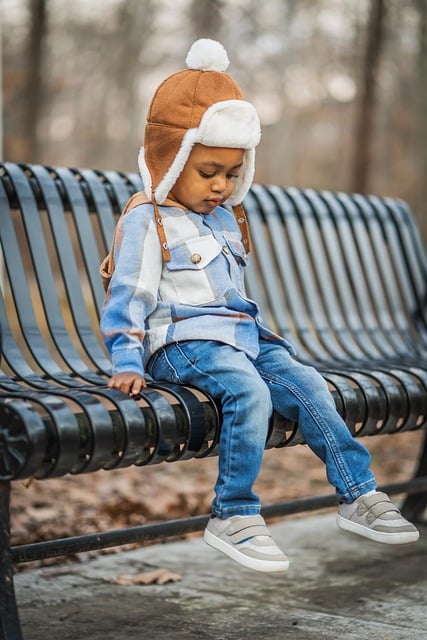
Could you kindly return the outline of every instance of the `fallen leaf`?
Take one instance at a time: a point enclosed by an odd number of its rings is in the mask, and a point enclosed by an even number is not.
[[[74,575],[81,576],[81,571],[76,570],[68,567],[59,567],[58,569],[46,570],[39,573],[40,577],[45,579],[49,579],[52,577],[62,576],[69,575]]]
[[[182,579],[180,575],[163,568],[150,571],[144,571],[137,574],[131,575],[122,574],[112,578],[106,578],[106,581],[114,584],[123,585],[142,585],[157,584],[162,585],[171,582],[176,582]]]

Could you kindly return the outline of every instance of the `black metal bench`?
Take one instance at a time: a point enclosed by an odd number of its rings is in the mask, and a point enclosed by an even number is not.
[[[137,401],[105,386],[110,364],[100,340],[98,322],[103,293],[98,267],[109,245],[117,216],[130,194],[143,187],[138,175],[4,163],[0,175],[0,213],[1,271],[0,320],[2,344],[2,368],[0,372],[0,639],[22,639],[13,585],[13,563],[202,530],[208,518],[204,516],[10,548],[9,502],[11,481],[31,477],[42,479],[94,471],[216,455],[221,412],[212,399],[194,389],[152,382]],[[245,201],[254,247],[247,275],[248,294],[259,302],[264,320],[295,344],[301,360],[319,368],[329,384],[338,409],[355,437],[424,429],[427,415],[427,259],[414,218],[404,202],[392,199],[254,185]],[[423,445],[414,479],[384,487],[391,493],[408,493],[402,510],[411,520],[419,520],[427,504],[427,445]],[[264,507],[266,518],[335,504],[333,494],[318,498],[307,497]],[[297,426],[274,415],[266,448],[303,443]]]

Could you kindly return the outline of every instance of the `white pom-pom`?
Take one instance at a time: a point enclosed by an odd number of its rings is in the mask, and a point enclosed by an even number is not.
[[[225,48],[217,41],[210,39],[199,39],[193,43],[189,51],[185,60],[188,68],[197,70],[208,71],[212,71],[225,72],[229,65],[229,60]]]

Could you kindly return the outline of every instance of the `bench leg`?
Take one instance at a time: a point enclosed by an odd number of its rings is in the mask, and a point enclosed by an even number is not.
[[[13,566],[10,548],[10,482],[0,482],[0,640],[23,640],[15,595],[13,577]]]
[[[424,511],[427,507],[427,491],[418,493],[414,493],[407,496],[401,508],[401,512],[409,521],[416,522],[425,522],[425,520],[421,517]],[[424,437],[424,442],[422,446],[422,449],[419,460],[418,467],[413,478],[423,477],[427,477],[427,431]]]

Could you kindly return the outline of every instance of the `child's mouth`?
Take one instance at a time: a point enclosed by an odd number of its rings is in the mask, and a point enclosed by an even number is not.
[[[206,202],[209,206],[211,206],[214,208],[222,203],[223,200],[219,198],[213,199],[207,199]]]

